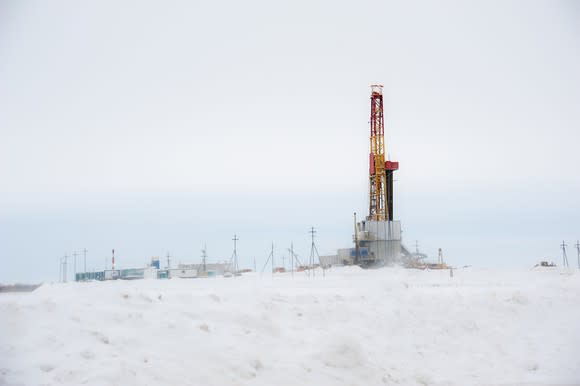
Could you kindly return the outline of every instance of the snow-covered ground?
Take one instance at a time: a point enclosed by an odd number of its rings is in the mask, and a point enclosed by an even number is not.
[[[276,385],[557,385],[580,384],[580,273],[562,274],[558,269],[512,270],[456,269],[452,279],[447,271],[424,271],[397,269],[361,270],[355,267],[331,268],[323,278],[320,272],[313,279],[301,274],[279,274],[274,278],[250,274],[235,278],[152,280],[56,284],[46,284],[32,293],[0,294],[0,385]]]

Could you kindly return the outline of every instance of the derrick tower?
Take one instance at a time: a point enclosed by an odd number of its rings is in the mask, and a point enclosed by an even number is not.
[[[390,161],[387,156],[384,132],[383,85],[371,85],[370,137],[369,172],[369,213],[365,220],[357,223],[355,218],[355,233],[353,237],[355,248],[351,249],[349,253],[353,263],[365,267],[389,265],[399,262],[404,249],[401,242],[401,227],[399,221],[394,220],[393,211],[393,172],[399,168],[399,162]]]
[[[384,135],[384,118],[382,85],[371,85],[370,140],[369,171],[369,214],[366,220],[377,221],[393,221],[393,172],[398,169],[398,162],[394,162],[386,159],[386,153]]]

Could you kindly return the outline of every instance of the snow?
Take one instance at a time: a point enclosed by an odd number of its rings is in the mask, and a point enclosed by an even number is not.
[[[45,284],[32,293],[0,294],[0,385],[354,385],[580,385],[580,274],[574,272],[567,274],[555,269],[511,270],[456,269],[452,278],[447,271],[423,271],[398,269],[362,270],[356,267],[341,267],[308,278],[305,273],[266,275],[247,274],[241,277],[223,278],[123,281],[55,284]]]

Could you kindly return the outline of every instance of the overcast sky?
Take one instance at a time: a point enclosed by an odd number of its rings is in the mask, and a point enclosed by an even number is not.
[[[102,269],[114,247],[121,267],[141,266],[152,256],[174,255],[174,261],[198,262],[204,242],[211,260],[230,259],[233,234],[237,232],[242,266],[252,267],[255,256],[259,270],[274,241],[276,258],[281,259],[292,241],[305,261],[309,253],[308,227],[317,226],[319,251],[325,255],[352,244],[352,213],[367,214],[369,84],[384,83],[387,143],[390,158],[400,162],[395,189],[395,216],[402,221],[404,242],[435,257],[438,246],[453,265],[530,266],[543,259],[560,260],[559,243],[564,239],[572,246],[580,236],[580,2],[570,1],[355,1],[214,1],[210,2],[170,1],[0,1],[0,281],[58,280],[58,258],[87,247],[89,268]]]

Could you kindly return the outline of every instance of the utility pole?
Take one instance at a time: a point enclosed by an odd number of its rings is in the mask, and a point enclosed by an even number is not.
[[[275,266],[274,259],[274,245],[272,242],[271,252],[266,261],[263,267],[262,272],[263,273],[266,267],[270,261],[271,259],[272,269],[272,276],[274,276],[274,270]]]
[[[66,253],[63,258],[63,282],[67,283],[67,262],[68,256]]]
[[[204,246],[202,250],[202,262],[204,276],[207,272],[206,259],[207,258],[206,251],[206,244],[204,244]]]
[[[354,229],[355,249],[355,264],[359,264],[360,254],[358,238],[358,232],[357,225],[356,212],[354,212]]]
[[[293,278],[294,276],[294,257],[293,246],[293,242],[291,242],[290,254],[291,256],[291,274]]]
[[[171,256],[168,251],[166,256],[167,260],[167,266],[169,270],[171,267]]]
[[[86,258],[87,252],[88,252],[86,248],[83,249],[84,263],[84,271],[86,275],[87,270],[86,263]]]
[[[234,275],[238,274],[239,269],[238,265],[237,248],[237,241],[240,240],[236,237],[238,236],[234,234],[233,240],[234,244],[234,248],[232,256],[230,266],[233,261],[233,265]]]
[[[73,264],[74,268],[74,279],[76,282],[77,268],[77,251],[75,251],[73,252],[74,262]]]
[[[565,267],[569,267],[566,251],[567,244],[563,241],[561,245],[560,245],[562,249],[563,253],[563,266]]]
[[[256,265],[256,260],[255,255],[253,259],[254,263],[254,272],[258,271],[257,270]]]
[[[291,243],[291,248],[287,250],[291,253],[290,254],[292,259],[292,275],[293,277],[295,267],[296,265],[303,266],[303,265],[299,259],[298,255],[294,252],[293,247],[293,243]],[[310,273],[305,271],[306,274],[307,272],[308,276]]]
[[[310,267],[309,272],[309,274],[311,269],[312,271],[312,275],[315,276],[315,268],[314,270],[315,262],[315,254],[318,258],[319,264],[320,262],[320,257],[319,255],[314,241],[315,235],[317,232],[314,227],[311,227],[310,231],[309,232],[311,235],[311,251],[309,263]],[[320,264],[322,267],[323,271],[323,275],[325,275],[325,268]]]
[[[578,266],[579,270],[580,268],[580,240],[577,240],[577,242],[575,246],[576,246],[577,250]]]

